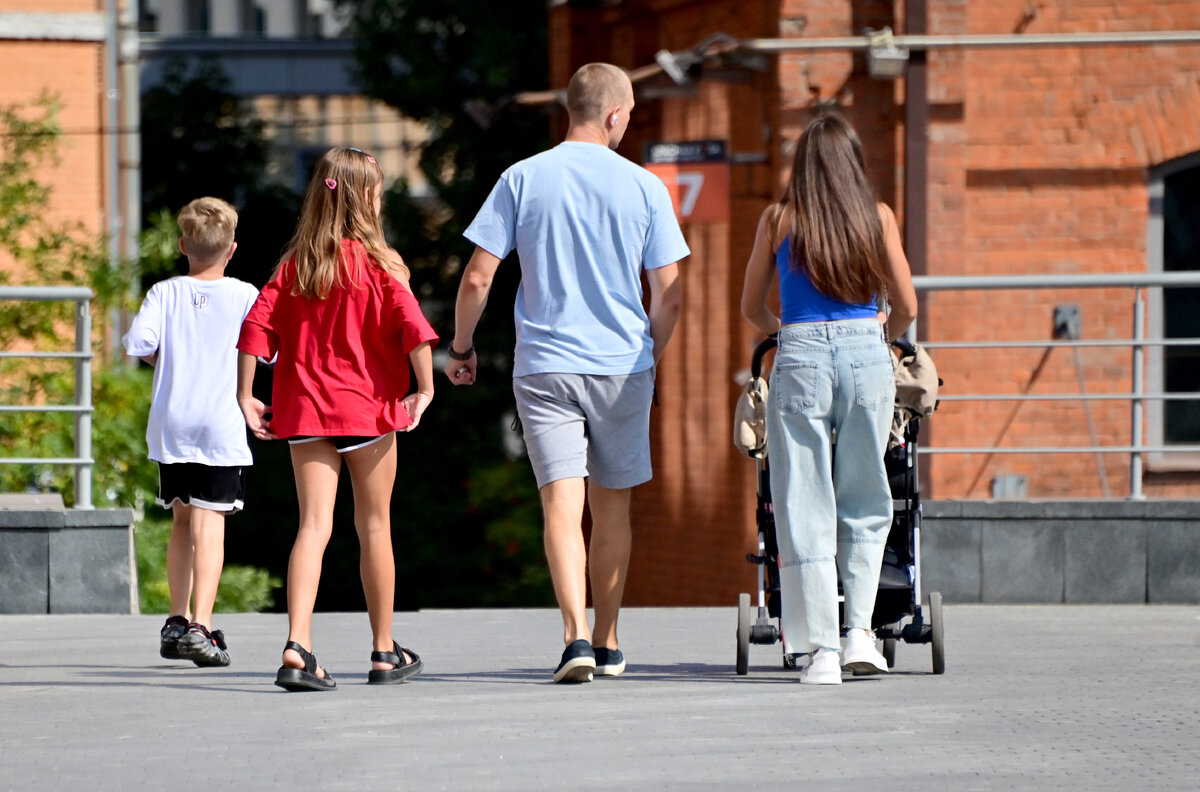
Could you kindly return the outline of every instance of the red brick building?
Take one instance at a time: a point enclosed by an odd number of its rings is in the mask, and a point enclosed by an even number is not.
[[[0,62],[6,64],[0,86],[0,106],[27,107],[45,92],[57,98],[58,120],[64,134],[57,161],[38,174],[38,179],[53,192],[50,221],[54,223],[81,223],[88,232],[98,234],[108,230],[110,208],[107,201],[106,158],[108,147],[105,95],[106,83],[106,61],[104,3],[96,0],[0,0]],[[0,257],[0,268],[11,268],[12,264]]]
[[[632,70],[639,102],[622,153],[638,162],[648,141],[724,140],[731,155],[728,221],[684,224],[693,255],[684,266],[685,309],[675,340],[661,368],[653,431],[657,478],[635,494],[636,541],[627,597],[632,604],[730,604],[753,584],[753,568],[742,559],[754,546],[754,466],[731,449],[729,416],[756,339],[738,311],[743,271],[758,217],[786,177],[793,140],[822,106],[838,107],[862,134],[879,196],[898,210],[915,273],[933,276],[1140,273],[1181,266],[1163,259],[1164,234],[1188,229],[1187,219],[1164,219],[1161,193],[1181,173],[1188,190],[1200,175],[1200,44],[1188,43],[934,48],[912,52],[906,76],[896,80],[872,78],[862,48],[772,54],[726,45],[730,40],[847,37],[888,26],[899,34],[1059,34],[1200,30],[1200,3],[1183,1],[1029,3],[1025,0],[888,2],[883,0],[780,0],[748,3],[731,0],[620,0],[602,3],[564,1],[550,7],[551,86],[564,86],[578,65],[602,59]],[[929,342],[1050,340],[1055,306],[1078,305],[1082,339],[1129,339],[1133,328],[1132,290],[1104,289],[945,291],[924,295],[917,336]],[[946,402],[922,436],[930,447],[1130,445],[1131,423],[1128,401],[1093,401],[1088,412],[1079,400],[1014,402]],[[949,394],[1036,394],[1130,393],[1133,368],[1129,348],[1082,347],[1076,350],[1013,347],[987,350],[943,349],[935,354]],[[987,498],[997,477],[1022,476],[1030,497],[1087,498],[1130,493],[1129,454],[925,455],[925,498]],[[1200,493],[1200,459],[1185,454],[1147,455],[1143,489],[1150,498]],[[682,86],[656,65],[656,53],[698,52]],[[1144,428],[1151,444],[1176,439],[1157,402],[1149,407]],[[1170,320],[1157,296],[1150,296],[1147,334],[1156,337]],[[1162,391],[1167,363],[1154,351],[1145,390]],[[1171,358],[1177,374],[1200,361]],[[1182,269],[1200,269],[1200,260],[1185,257]]]

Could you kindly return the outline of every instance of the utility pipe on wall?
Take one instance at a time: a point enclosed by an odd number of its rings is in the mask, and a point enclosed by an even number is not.
[[[136,262],[140,256],[139,241],[141,226],[140,204],[141,200],[140,159],[140,94],[138,52],[137,7],[135,0],[123,0],[120,12],[119,34],[119,67],[122,120],[120,165],[123,203],[123,254],[127,261]]]

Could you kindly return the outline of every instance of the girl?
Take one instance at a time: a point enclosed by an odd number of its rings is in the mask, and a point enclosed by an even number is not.
[[[396,472],[396,431],[412,431],[433,397],[431,345],[438,340],[408,287],[408,268],[384,240],[379,218],[383,176],[375,159],[355,148],[336,148],[319,160],[305,197],[298,226],[282,260],[243,323],[239,344],[238,400],[250,430],[261,439],[288,438],[299,500],[300,525],[289,563],[287,586],[289,634],[275,684],[289,690],[329,690],[336,686],[331,675],[317,664],[312,649],[311,624],[325,547],[331,535],[338,478],[344,457],[353,483],[355,523],[362,551],[360,569],[373,636],[369,684],[400,683],[422,670],[420,657],[394,643],[391,632],[395,578],[390,529],[390,500]],[[251,395],[256,357],[276,357],[271,407]],[[409,396],[408,360],[416,374],[418,390]]]
[[[883,551],[892,518],[890,489],[884,467],[884,453],[893,412],[894,374],[886,339],[903,333],[916,315],[916,298],[894,215],[886,205],[875,203],[858,137],[844,118],[830,113],[811,122],[799,140],[785,195],[762,214],[747,269],[741,306],[743,314],[758,331],[779,336],[768,401],[768,446],[781,567],[781,615],[786,651],[812,655],[799,680],[808,684],[840,684],[842,665],[859,674],[884,673],[888,670],[870,628]],[[844,588],[846,642],[839,656],[838,571]],[[777,278],[782,317],[774,316],[767,304],[768,290]],[[881,323],[876,301],[882,295],[892,311]]]

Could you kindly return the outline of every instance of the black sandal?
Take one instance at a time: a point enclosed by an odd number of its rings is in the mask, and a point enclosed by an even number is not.
[[[305,667],[300,669],[284,666],[280,667],[274,684],[289,691],[317,691],[330,690],[336,688],[336,683],[326,668],[322,677],[317,675],[318,666],[315,656],[296,642],[288,640],[283,651],[292,650],[298,653],[305,663]]]
[[[393,640],[393,651],[389,652],[379,651],[373,651],[370,656],[371,662],[380,662],[394,664],[395,668],[383,670],[370,670],[368,674],[368,684],[399,684],[422,671],[423,664],[420,658],[416,653],[402,647]],[[409,662],[404,662],[405,654],[410,658]]]

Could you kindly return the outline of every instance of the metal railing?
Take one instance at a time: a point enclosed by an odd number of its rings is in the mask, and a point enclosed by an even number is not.
[[[0,464],[19,465],[57,464],[74,466],[75,509],[93,509],[92,492],[92,436],[91,327],[90,304],[93,295],[90,289],[82,287],[24,287],[0,286],[0,299],[26,301],[73,301],[75,305],[75,352],[11,351],[0,351],[0,358],[53,359],[69,359],[75,361],[74,403],[69,405],[0,405],[0,413],[43,412],[75,413],[75,456],[70,458],[52,457],[0,457]]]
[[[1091,446],[1000,446],[976,447],[921,447],[920,452],[926,454],[1045,454],[1090,453],[1098,455],[1109,453],[1129,454],[1130,459],[1130,498],[1144,498],[1142,487],[1144,454],[1186,453],[1200,454],[1200,445],[1178,444],[1148,445],[1145,441],[1145,404],[1154,401],[1200,401],[1200,392],[1146,391],[1146,353],[1148,348],[1176,346],[1200,346],[1200,338],[1147,337],[1145,290],[1175,287],[1200,287],[1200,271],[1154,274],[1029,275],[1025,276],[917,276],[913,278],[917,291],[923,293],[950,291],[1127,288],[1133,291],[1133,316],[1132,339],[1055,339],[965,342],[961,341],[931,341],[922,343],[928,350],[971,349],[1042,348],[1048,352],[1056,348],[1069,348],[1077,356],[1080,347],[1124,348],[1131,350],[1131,386],[1129,392],[1089,393],[1083,388],[1082,370],[1076,356],[1076,365],[1080,379],[1080,392],[1043,394],[1021,393],[1004,394],[992,393],[961,394],[946,392],[939,397],[942,402],[1059,401],[1082,401],[1086,406],[1094,401],[1129,401],[1130,443],[1126,445],[1100,445],[1096,440],[1089,409],[1088,419],[1093,438]],[[908,333],[915,340],[919,327],[915,326]],[[1102,487],[1107,487],[1101,462]]]

